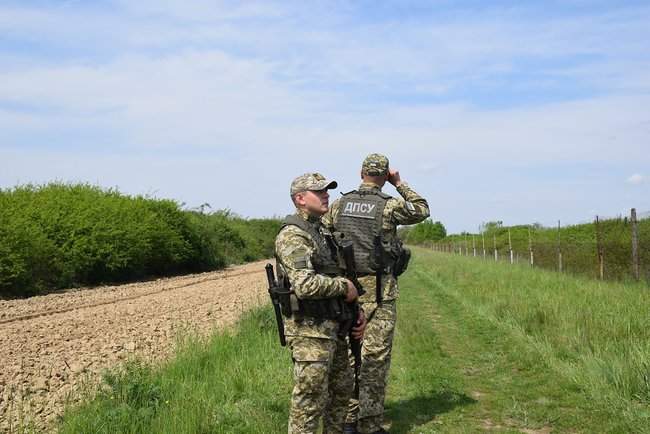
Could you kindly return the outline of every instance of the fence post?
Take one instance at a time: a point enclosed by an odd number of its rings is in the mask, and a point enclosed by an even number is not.
[[[509,250],[510,257],[510,261],[511,265],[514,264],[514,258],[512,246],[511,235],[511,231],[509,227],[508,232]]]
[[[604,280],[604,258],[601,234],[598,214],[595,219],[596,238],[598,263],[599,276],[600,280]]]
[[[481,234],[482,235],[482,239],[483,255],[483,259],[486,259],[486,254],[485,239],[485,235],[483,231]]]
[[[560,233],[561,223],[559,219],[558,222],[558,234],[557,243],[558,263],[558,269],[560,273],[563,271],[562,254],[561,250],[560,237]]]
[[[495,262],[499,261],[498,260],[498,252],[496,244],[496,234],[493,234],[494,252]]]
[[[472,239],[473,253],[473,257],[475,257],[477,256],[476,251],[475,237],[473,233],[472,235]]]
[[[532,239],[530,226],[528,227],[529,243],[529,250],[530,262],[530,266],[533,267],[534,265],[534,256],[532,244]]]
[[[638,225],[637,220],[636,209],[632,207],[631,212],[632,240],[632,262],[634,278],[638,281],[640,278],[639,260],[638,247]]]

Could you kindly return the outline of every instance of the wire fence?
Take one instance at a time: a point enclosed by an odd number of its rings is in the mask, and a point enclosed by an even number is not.
[[[644,280],[650,282],[650,212],[637,213],[633,208],[629,215],[612,218],[596,217],[592,223],[564,226],[559,221],[556,228],[549,228],[536,225],[507,227],[493,226],[477,234],[467,233],[449,236],[441,241],[426,243],[433,250],[467,256],[481,257],[485,260],[504,261],[512,263],[526,263],[532,266],[564,272],[586,275],[594,278],[613,280]]]

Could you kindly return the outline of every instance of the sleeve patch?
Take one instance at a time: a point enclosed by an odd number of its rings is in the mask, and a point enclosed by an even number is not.
[[[405,202],[406,209],[411,213],[414,213],[416,210],[414,205],[410,202]]]
[[[297,256],[291,258],[293,265],[294,269],[304,269],[309,268],[309,258],[306,256]]]

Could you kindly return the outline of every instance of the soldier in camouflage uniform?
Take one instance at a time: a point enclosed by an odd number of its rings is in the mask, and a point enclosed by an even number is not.
[[[340,333],[341,324],[331,311],[338,311],[343,303],[355,301],[359,296],[352,282],[345,278],[339,265],[336,248],[329,232],[321,223],[321,216],[327,211],[329,203],[328,189],[336,188],[337,182],[327,180],[317,172],[300,176],[292,182],[290,193],[296,208],[296,213],[286,218],[275,241],[275,249],[278,271],[288,279],[295,298],[291,301],[292,315],[285,319],[285,332],[292,355],[294,367],[294,386],[292,395],[288,430],[289,434],[316,433],[322,418],[323,433],[342,433],[348,405],[353,389],[353,373],[347,357],[348,349],[346,337]],[[355,338],[362,338],[366,320],[362,315],[352,333]]]
[[[386,433],[382,427],[385,391],[391,357],[392,345],[396,321],[396,301],[399,295],[397,279],[392,270],[401,249],[401,243],[397,237],[396,229],[398,225],[409,225],[419,223],[429,216],[428,202],[402,181],[399,172],[389,168],[389,160],[381,154],[371,154],[363,161],[361,173],[362,182],[358,190],[346,194],[334,203],[323,219],[323,223],[333,231],[342,232],[354,241],[356,268],[360,275],[359,280],[365,290],[365,294],[359,300],[368,322],[364,335],[361,370],[359,380],[359,400],[351,399],[347,415],[345,433]],[[384,194],[381,190],[386,181],[394,185],[402,198],[394,198]],[[383,268],[380,285],[376,285],[376,268]],[[377,295],[382,299],[378,304]],[[379,261],[384,267],[377,266]]]

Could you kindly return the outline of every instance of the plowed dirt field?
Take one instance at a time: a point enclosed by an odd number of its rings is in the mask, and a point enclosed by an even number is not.
[[[21,300],[0,300],[0,432],[16,432],[18,427],[28,423],[42,431],[49,431],[66,402],[79,400],[79,388],[98,382],[102,370],[114,366],[132,356],[138,356],[151,361],[161,360],[170,355],[179,336],[192,331],[204,335],[218,327],[225,327],[234,323],[245,310],[266,302],[265,260],[221,271],[125,285],[73,290]]]

